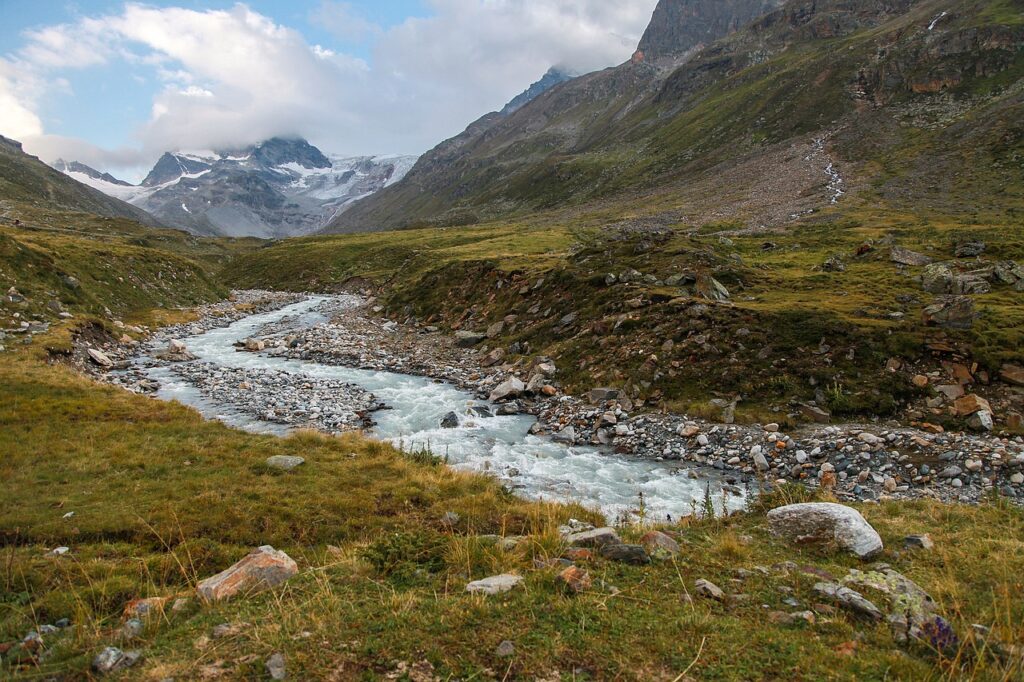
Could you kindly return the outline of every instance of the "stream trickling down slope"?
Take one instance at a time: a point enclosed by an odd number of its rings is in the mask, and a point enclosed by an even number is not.
[[[265,325],[288,321],[298,329],[326,323],[326,318],[314,310],[325,298],[316,296],[276,311],[250,316],[227,326],[183,339],[197,360],[224,367],[283,371],[299,375],[352,383],[370,391],[391,409],[375,412],[376,428],[369,434],[413,450],[427,445],[434,454],[446,456],[455,468],[496,474],[518,493],[531,498],[578,502],[601,510],[610,521],[638,507],[641,491],[649,519],[678,518],[692,511],[693,504],[703,499],[708,481],[716,504],[721,504],[722,490],[713,470],[702,472],[701,481],[689,478],[689,469],[676,463],[644,460],[590,447],[570,447],[527,433],[535,420],[529,415],[482,417],[468,417],[468,406],[483,404],[467,391],[423,377],[315,363],[259,353],[237,352],[234,342],[256,335]],[[241,429],[284,435],[288,427],[259,421],[227,405],[215,404],[202,397],[197,390],[163,366],[148,371],[162,386],[157,396],[191,405],[207,416]],[[458,428],[440,428],[440,421],[451,411],[461,416]],[[743,503],[735,497],[728,504],[734,510]]]

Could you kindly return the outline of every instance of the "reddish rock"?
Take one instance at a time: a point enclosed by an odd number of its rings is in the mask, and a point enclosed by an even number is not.
[[[137,599],[132,601],[127,604],[123,612],[123,618],[141,618],[153,615],[162,611],[170,598],[166,597],[152,597],[154,598]]]
[[[991,414],[993,411],[988,401],[981,397],[975,394],[968,394],[956,400],[954,404],[958,416],[968,416],[980,411],[984,411]]]
[[[676,541],[665,533],[658,531],[650,531],[642,537],[640,543],[653,558],[669,558],[679,553],[680,547]]]
[[[589,549],[583,548],[570,548],[563,553],[563,558],[573,561],[582,562],[591,561],[593,558],[593,554]]]
[[[262,546],[226,570],[199,583],[197,590],[200,597],[208,601],[216,601],[230,598],[241,593],[258,592],[281,584],[296,574],[298,570],[296,563],[286,554],[269,546]]]
[[[556,578],[556,582],[567,592],[574,594],[580,593],[590,588],[592,583],[591,579],[587,571],[577,566],[570,566],[562,571]]]
[[[1002,366],[1000,373],[1001,378],[1008,383],[1020,386],[1024,386],[1024,367],[1008,364]]]
[[[921,388],[928,386],[929,380],[927,376],[923,375],[917,375],[913,377],[912,382],[916,387]]]

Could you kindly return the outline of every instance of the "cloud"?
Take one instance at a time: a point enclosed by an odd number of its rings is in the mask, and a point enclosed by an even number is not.
[[[7,60],[0,57],[0,134],[19,140],[33,136],[43,135],[43,123],[34,111],[37,101],[39,89],[38,81],[28,76],[28,72]]]
[[[339,46],[310,45],[298,30],[280,24],[240,3],[227,10],[202,11],[128,4],[120,12],[30,31],[15,61],[0,61],[0,106],[0,132],[22,137],[28,149],[72,158],[86,148],[59,137],[45,136],[36,105],[41,95],[40,83],[54,84],[58,75],[81,68],[148,69],[154,82],[163,84],[151,103],[150,116],[126,137],[126,147],[136,147],[136,156],[155,158],[164,150],[183,148],[232,148],[277,135],[303,135],[326,151],[348,153],[419,153],[458,132],[483,113],[496,110],[555,64],[584,72],[620,63],[630,57],[657,0],[429,0],[430,17],[409,19],[385,30],[361,17],[348,2],[321,2],[311,17],[334,34],[351,41],[373,41],[370,62],[342,52]],[[131,155],[116,149],[103,168],[128,161]],[[94,148],[88,154],[94,158],[102,155]],[[78,92],[79,97],[100,95]]]
[[[318,24],[331,33],[345,41],[357,43],[363,43],[381,34],[383,30],[380,26],[366,19],[348,2],[323,0],[317,8],[310,13],[310,19],[313,23]]]

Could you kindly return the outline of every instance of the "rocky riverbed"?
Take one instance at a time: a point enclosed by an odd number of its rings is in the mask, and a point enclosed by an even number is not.
[[[379,317],[373,298],[344,295],[324,298],[307,316],[280,319],[254,330],[251,337],[238,340],[238,351],[324,365],[400,373],[447,382],[476,394],[479,403],[439,420],[438,429],[454,426],[467,419],[487,419],[491,415],[530,414],[538,419],[529,432],[568,446],[594,446],[619,455],[684,465],[692,478],[716,472],[727,487],[758,481],[769,484],[790,480],[833,489],[838,498],[853,500],[927,497],[972,503],[991,493],[1024,503],[1024,440],[987,434],[936,432],[893,424],[813,425],[785,433],[778,425],[716,424],[682,415],[641,412],[614,389],[597,388],[582,396],[564,395],[558,382],[557,363],[550,358],[515,356],[500,348],[486,348],[487,334],[450,336],[432,327],[402,324]],[[263,292],[236,292],[234,300],[202,308],[197,322],[158,331],[142,348],[128,345],[102,349],[116,365],[137,357],[126,372],[102,373],[111,381],[142,393],[156,390],[146,370],[159,363],[214,401],[230,404],[259,419],[332,432],[368,428],[384,403],[359,385],[262,368],[224,368],[191,359],[186,347],[175,354],[172,341],[264,311],[283,307],[304,297]]]

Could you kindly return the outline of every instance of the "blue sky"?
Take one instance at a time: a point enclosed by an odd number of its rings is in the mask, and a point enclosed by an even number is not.
[[[629,58],[657,0],[247,0],[159,0],[142,3],[106,0],[72,2],[0,0],[0,133],[23,140],[27,149],[47,160],[63,156],[136,177],[166,148],[196,149],[255,142],[272,134],[303,135],[330,154],[420,153],[459,131],[482,114],[497,109],[556,64],[581,72],[612,66]]]

